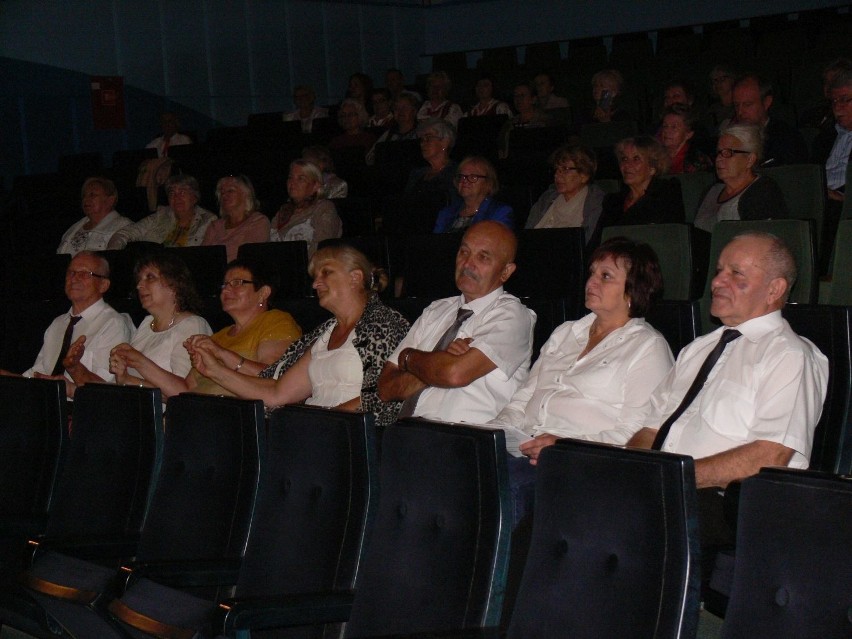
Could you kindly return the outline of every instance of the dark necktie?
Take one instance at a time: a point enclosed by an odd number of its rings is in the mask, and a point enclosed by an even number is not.
[[[64,368],[62,362],[70,346],[74,327],[82,318],[81,316],[74,316],[70,316],[68,324],[65,331],[62,343],[56,362],[53,368],[52,375],[59,375],[64,373]]]
[[[453,324],[446,330],[432,350],[434,352],[445,350],[453,341],[456,337],[463,323],[473,314],[473,310],[460,308],[457,312],[457,316]],[[398,418],[409,417],[413,414],[420,396],[425,389],[425,387],[415,393],[404,401],[398,416]]]
[[[680,404],[659,429],[651,448],[655,450],[660,450],[672,426],[675,422],[696,398],[706,381],[710,373],[725,349],[728,343],[739,337],[742,333],[735,329],[728,329],[722,332],[721,338],[702,364],[696,376]]]

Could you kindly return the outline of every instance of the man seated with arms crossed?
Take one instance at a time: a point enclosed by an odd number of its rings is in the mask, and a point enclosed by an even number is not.
[[[90,251],[81,251],[73,257],[66,272],[65,281],[65,293],[72,305],[70,310],[53,321],[45,332],[43,345],[33,366],[22,374],[26,377],[65,379],[67,396],[72,398],[76,387],[66,369],[63,361],[70,345],[82,339],[86,346],[82,361],[87,368],[110,382],[115,378],[109,371],[109,355],[111,348],[130,339],[132,326],[128,318],[116,311],[102,299],[110,284],[109,264],[106,259]],[[0,370],[1,375],[14,375],[8,371]]]
[[[485,221],[472,225],[464,235],[456,259],[455,282],[462,295],[433,302],[423,313],[385,364],[378,383],[379,396],[384,401],[405,400],[399,417],[413,416],[452,422],[484,423],[493,418],[508,402],[527,376],[530,359],[535,315],[515,297],[504,292],[502,286],[515,270],[516,237],[510,229],[499,222]]]
[[[711,285],[712,299],[711,312],[724,326],[692,342],[681,351],[672,370],[656,388],[639,419],[644,426],[628,441],[627,446],[656,449],[695,457],[696,482],[699,492],[702,546],[732,544],[734,539],[723,518],[720,488],[758,472],[763,466],[784,466],[808,468],[815,426],[819,420],[827,388],[828,360],[809,340],[796,335],[780,312],[796,279],[796,264],[790,251],[780,239],[766,232],[740,234],[722,249]],[[699,370],[709,370],[709,375],[700,375]]]

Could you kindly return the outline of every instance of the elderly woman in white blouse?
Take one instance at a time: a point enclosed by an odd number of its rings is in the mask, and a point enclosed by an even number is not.
[[[113,234],[120,229],[132,224],[132,220],[120,215],[115,209],[118,195],[115,185],[111,180],[101,177],[91,177],[84,181],[81,191],[81,201],[84,217],[69,228],[63,236],[56,253],[68,253],[73,255],[83,250],[97,251],[105,249]]]
[[[665,338],[642,319],[663,287],[659,264],[653,250],[645,244],[636,244],[625,238],[612,238],[595,250],[591,257],[589,275],[585,290],[585,305],[591,312],[580,320],[567,322],[556,329],[542,349],[526,382],[491,423],[512,426],[526,432],[533,438],[520,446],[521,452],[535,465],[542,449],[565,437],[624,445],[633,433],[624,425],[646,401],[650,394],[672,366],[673,359]]]

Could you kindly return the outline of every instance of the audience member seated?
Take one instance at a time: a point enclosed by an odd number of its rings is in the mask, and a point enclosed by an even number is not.
[[[416,92],[406,88],[404,75],[401,70],[394,68],[386,70],[385,79],[385,85],[391,96],[391,100],[394,101],[402,95],[410,95],[418,105],[422,101],[422,97]]]
[[[185,340],[184,345],[192,362],[198,358],[198,351],[206,350],[222,365],[241,374],[256,377],[260,372],[279,358],[293,342],[301,336],[301,329],[289,313],[269,308],[269,300],[274,293],[274,275],[268,266],[261,261],[237,259],[228,264],[220,296],[222,309],[234,320],[234,324],[219,331],[211,336],[205,334],[193,335]],[[161,375],[158,384],[165,398],[185,391],[215,395],[231,395],[230,391],[220,386],[193,368],[184,379],[171,375]]]
[[[196,179],[188,175],[176,175],[169,178],[165,184],[169,207],[158,207],[157,211],[137,222],[116,231],[108,243],[107,249],[123,249],[128,242],[141,241],[160,243],[167,247],[198,246],[203,241],[208,225],[217,218],[213,213],[197,205],[200,198],[200,188]]]
[[[191,366],[189,356],[183,346],[183,341],[195,333],[208,335],[212,332],[207,322],[197,314],[201,311],[201,301],[195,289],[191,273],[186,265],[172,253],[160,253],[144,257],[137,262],[134,271],[140,303],[149,314],[134,332],[129,344],[125,342],[114,344],[109,356],[109,372],[114,374],[116,383],[159,387],[168,376],[181,380],[189,373]],[[89,346],[82,340],[78,340],[70,347],[66,360],[66,369],[77,385],[104,381],[105,377],[83,364]]]
[[[294,88],[293,99],[296,110],[283,115],[284,122],[297,121],[301,122],[301,129],[303,133],[312,133],[313,120],[321,118],[327,118],[329,114],[327,109],[315,106],[316,96],[313,86],[305,85],[299,85]]]
[[[723,128],[727,127],[735,114],[733,104],[733,87],[738,75],[732,68],[724,65],[715,65],[710,74],[711,91],[715,99],[708,107],[706,112],[714,134]]]
[[[481,74],[475,85],[475,93],[477,101],[465,115],[467,117],[502,115],[512,116],[511,108],[506,103],[499,100],[494,97],[496,90],[496,80],[489,74]]]
[[[83,250],[97,251],[105,249],[114,232],[133,223],[130,219],[120,215],[115,209],[118,193],[114,183],[110,180],[102,177],[91,177],[84,181],[81,191],[81,198],[84,217],[73,225],[65,232],[57,249],[57,253],[75,254]]]
[[[76,387],[68,367],[69,362],[66,355],[70,347],[86,343],[88,347],[84,355],[79,358],[80,363],[105,381],[113,381],[109,368],[109,352],[114,345],[129,340],[133,327],[128,318],[116,311],[103,300],[103,296],[110,286],[110,275],[109,264],[105,258],[89,251],[80,251],[72,258],[65,275],[65,293],[71,304],[70,310],[53,320],[45,332],[42,346],[32,367],[23,373],[23,377],[32,377],[61,379],[65,381],[67,396],[73,397]],[[5,370],[0,370],[1,375],[15,375]]]
[[[375,144],[376,138],[373,133],[365,130],[369,116],[363,105],[354,98],[345,98],[341,104],[337,114],[338,123],[343,131],[343,133],[333,138],[328,145],[331,151],[353,148],[362,148],[365,156],[368,150]]]
[[[455,282],[462,295],[433,302],[421,315],[385,365],[378,384],[379,396],[386,401],[405,400],[399,417],[411,415],[440,421],[484,423],[495,417],[526,379],[530,360],[535,315],[515,297],[503,292],[503,285],[515,270],[514,259],[517,243],[514,233],[502,223],[484,220],[469,228],[463,237],[456,259]]]
[[[666,174],[669,162],[668,154],[658,141],[648,136],[639,136],[622,140],[614,147],[624,184],[620,192],[607,194],[604,199],[602,221],[603,226],[631,224],[674,223],[684,222],[684,208],[679,182],[661,177]]]
[[[819,104],[803,111],[799,116],[798,122],[800,127],[809,127],[820,128],[831,123],[833,117],[833,113],[831,93],[833,81],[841,72],[852,72],[852,61],[845,57],[841,57],[833,60],[827,64],[822,73],[824,100]]]
[[[525,83],[515,85],[513,92],[513,99],[516,115],[509,119],[502,128],[499,135],[499,157],[504,158],[508,157],[510,138],[513,130],[521,128],[539,128],[552,125],[553,121],[552,117],[537,107],[532,87]]]
[[[736,124],[752,124],[761,126],[764,130],[763,158],[762,165],[767,166],[775,166],[802,163],[806,162],[808,157],[807,146],[800,132],[789,124],[775,117],[770,117],[769,111],[774,99],[772,85],[752,73],[738,79],[733,88],[733,101]]]
[[[623,93],[624,79],[621,73],[614,69],[607,69],[598,72],[592,78],[592,93],[594,108],[578,115],[577,122],[578,127],[592,123],[603,123],[615,121],[631,121],[634,117],[620,106],[619,96]]]
[[[827,389],[828,360],[810,341],[796,335],[780,313],[796,278],[796,264],[790,251],[780,239],[767,233],[745,233],[733,239],[721,252],[712,284],[711,314],[720,319],[722,327],[693,341],[680,352],[674,366],[632,418],[637,432],[626,445],[688,455],[695,459],[695,481],[703,497],[700,501],[699,525],[703,547],[733,544],[734,538],[723,517],[720,488],[757,473],[764,466],[808,467],[815,428],[821,413]]]
[[[696,120],[695,115],[688,106],[679,103],[675,103],[665,109],[658,136],[669,157],[670,164],[668,174],[675,174],[692,173],[698,171],[712,171],[713,164],[709,157],[702,152],[694,142]]]
[[[421,121],[437,118],[444,120],[455,127],[463,114],[460,107],[456,104],[449,101],[448,97],[452,82],[446,72],[439,71],[429,74],[427,81],[427,100],[423,103],[416,118]]]
[[[215,194],[220,206],[220,219],[214,220],[207,228],[201,245],[225,245],[228,261],[235,259],[240,245],[247,243],[267,242],[269,238],[270,226],[268,217],[258,211],[259,207],[254,188],[249,178],[244,175],[222,177],[217,183]]]
[[[296,241],[303,240],[307,242],[309,254],[313,254],[318,243],[326,239],[340,237],[342,233],[342,222],[337,214],[335,205],[322,195],[323,180],[321,170],[314,164],[302,159],[298,159],[291,162],[287,182],[288,202],[281,206],[271,222],[270,241]]]
[[[723,131],[718,141],[715,164],[717,176],[722,182],[712,186],[701,203],[694,222],[696,227],[711,232],[716,222],[723,220],[751,220],[787,217],[787,207],[781,190],[771,178],[758,175],[755,171],[762,156],[762,128],[755,125],[732,125]]]
[[[550,156],[550,163],[554,172],[554,183],[543,193],[532,207],[526,222],[526,228],[583,228],[587,246],[593,246],[597,244],[600,234],[600,222],[605,192],[592,182],[596,169],[596,158],[593,151],[584,147],[569,144],[559,148]]]
[[[389,218],[385,220],[385,227],[390,233],[413,234],[427,234],[433,231],[438,211],[458,198],[454,183],[457,164],[448,157],[455,142],[455,128],[442,119],[433,118],[422,122],[417,130],[422,156],[429,166],[413,169],[404,190],[398,209],[390,214]]]
[[[344,244],[322,247],[311,258],[309,269],[320,305],[335,316],[292,344],[278,361],[265,369],[257,378],[244,375],[218,360],[209,350],[200,347],[195,353],[195,365],[200,373],[240,397],[260,399],[269,407],[299,402],[342,410],[372,412],[380,426],[389,426],[396,418],[400,403],[382,401],[376,391],[376,384],[384,363],[408,330],[409,324],[397,311],[386,308],[377,295],[388,284],[385,270],[374,267],[362,253]]]
[[[346,99],[353,99],[363,107],[365,111],[369,112],[371,106],[369,102],[373,89],[373,81],[367,74],[356,72],[351,75],[348,82],[348,86],[346,94]]]
[[[303,159],[315,165],[321,170],[323,182],[322,191],[323,196],[328,199],[339,199],[346,198],[348,194],[348,186],[347,182],[335,174],[335,168],[333,159],[329,151],[326,147],[319,145],[313,145],[307,147],[302,150],[302,159]]]
[[[192,139],[188,136],[178,132],[180,124],[177,114],[169,112],[161,114],[160,122],[162,134],[147,144],[145,148],[153,148],[157,150],[158,157],[168,157],[168,151],[171,146],[187,145],[192,144]]]
[[[368,121],[367,126],[385,129],[389,129],[393,123],[394,117],[391,107],[391,101],[390,92],[383,88],[373,89],[371,96],[371,102],[373,114]]]
[[[633,434],[625,424],[647,401],[649,396],[672,367],[673,359],[665,338],[645,321],[644,317],[661,293],[663,282],[657,257],[648,245],[635,243],[625,238],[612,238],[598,247],[591,256],[588,278],[585,289],[585,306],[591,312],[581,319],[564,323],[556,329],[542,349],[526,381],[513,396],[511,402],[489,423],[521,429],[534,438],[520,446],[520,450],[534,466],[542,449],[565,437],[624,445]]]
[[[417,113],[419,106],[419,102],[412,94],[404,93],[394,100],[393,106],[394,120],[390,127],[381,135],[366,156],[366,161],[369,166],[375,164],[376,156],[376,145],[387,142],[405,141],[417,139]]]
[[[553,93],[555,88],[554,78],[548,73],[542,72],[535,76],[533,83],[536,93],[536,102],[539,108],[544,111],[556,109],[566,109],[570,106],[567,98],[557,96]]]
[[[494,194],[499,190],[499,184],[495,168],[486,158],[478,156],[468,156],[460,163],[454,179],[461,200],[439,211],[433,233],[459,232],[465,230],[474,223],[485,220],[492,220],[503,223],[510,228],[514,228],[513,210],[509,205],[492,199]]]

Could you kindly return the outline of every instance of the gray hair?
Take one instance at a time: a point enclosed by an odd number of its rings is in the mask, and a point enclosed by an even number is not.
[[[186,186],[192,190],[196,198],[200,200],[201,196],[199,183],[193,176],[186,174],[177,174],[169,177],[166,181],[164,187],[167,194],[173,186]]]
[[[113,181],[104,177],[97,176],[95,177],[91,177],[85,180],[81,188],[81,196],[84,195],[86,188],[92,185],[97,185],[103,190],[105,195],[111,197],[118,198],[118,194],[117,189]]]
[[[234,180],[240,187],[245,197],[246,209],[246,213],[259,209],[259,202],[256,196],[255,190],[251,181],[246,175],[241,174],[239,175],[233,175],[225,176],[219,179],[216,185],[215,192],[216,199],[221,204],[221,188],[224,181],[229,180]]]
[[[797,267],[793,253],[785,241],[781,238],[772,233],[759,231],[746,231],[735,236],[731,241],[742,239],[757,239],[769,243],[764,259],[767,268],[767,272],[772,279],[780,277],[786,281],[787,287],[783,301],[786,300],[797,279]]]
[[[72,259],[75,259],[79,257],[90,257],[94,259],[99,266],[100,274],[107,278],[110,278],[110,264],[106,257],[98,253],[88,250],[82,250],[75,254]]]
[[[749,124],[735,124],[727,127],[720,131],[720,137],[726,135],[736,138],[743,145],[743,149],[756,155],[758,163],[762,159],[763,155],[764,137],[763,127],[759,125]]]
[[[289,166],[290,171],[294,167],[298,166],[313,180],[318,184],[319,188],[315,198],[320,199],[324,198],[323,178],[321,169],[314,163],[308,160],[300,158],[292,161]]]
[[[417,128],[417,136],[419,137],[431,130],[440,138],[448,141],[447,150],[454,146],[456,139],[456,130],[453,125],[440,118],[430,118],[421,122]]]
[[[603,80],[610,80],[616,83],[618,93],[623,92],[624,82],[624,77],[617,69],[605,69],[594,74],[591,81],[593,87]]]

